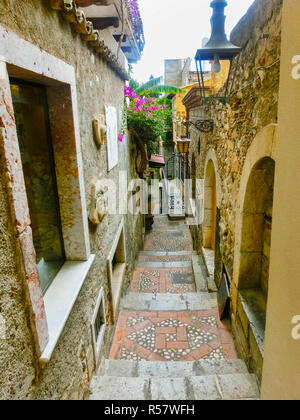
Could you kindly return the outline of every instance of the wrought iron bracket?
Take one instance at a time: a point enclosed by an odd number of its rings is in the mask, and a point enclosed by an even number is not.
[[[214,121],[211,119],[204,120],[206,119],[204,119],[200,120],[200,119],[195,122],[190,121],[186,121],[185,124],[188,128],[189,125],[193,125],[197,130],[203,133],[209,133],[213,132],[214,128]]]

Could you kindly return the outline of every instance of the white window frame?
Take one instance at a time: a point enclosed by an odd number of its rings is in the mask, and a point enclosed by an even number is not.
[[[93,342],[94,356],[96,364],[96,367],[98,364],[100,355],[104,337],[107,325],[106,318],[105,303],[104,290],[105,289],[101,288],[96,304],[93,316],[91,322],[91,329]],[[96,338],[95,323],[101,303],[103,306],[104,324],[101,329],[98,338]]]

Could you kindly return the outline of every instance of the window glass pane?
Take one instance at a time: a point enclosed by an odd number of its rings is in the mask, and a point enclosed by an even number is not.
[[[45,292],[64,262],[64,254],[59,210],[54,161],[48,121],[46,94],[44,87],[32,86],[21,82],[11,81],[11,87],[21,156],[32,225],[33,239],[37,257],[37,261],[42,289]]]

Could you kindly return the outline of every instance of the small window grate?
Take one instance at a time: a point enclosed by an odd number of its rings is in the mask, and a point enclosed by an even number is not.
[[[102,298],[101,301],[101,302],[96,316],[94,325],[95,331],[95,336],[97,342],[100,335],[102,329],[105,325],[104,308],[104,303]]]
[[[99,358],[102,344],[106,327],[106,316],[105,307],[104,292],[103,288],[102,288],[97,301],[95,308],[94,314],[92,320],[91,325],[93,340],[93,344],[96,363],[98,363]]]

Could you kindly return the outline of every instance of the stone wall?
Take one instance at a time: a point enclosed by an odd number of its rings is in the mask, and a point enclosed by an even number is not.
[[[220,211],[220,222],[217,228],[220,236],[220,249],[216,249],[215,274],[216,283],[219,284],[221,277],[221,270],[224,263],[232,281],[234,270],[234,253],[236,229],[236,219],[241,176],[247,153],[256,135],[264,128],[277,122],[278,102],[281,35],[281,18],[282,0],[256,0],[247,13],[232,32],[232,41],[243,48],[239,61],[238,68],[232,94],[229,103],[225,105],[218,101],[214,101],[206,107],[206,117],[214,120],[215,127],[212,134],[202,134],[194,128],[190,128],[190,135],[193,141],[190,150],[190,163],[194,154],[196,162],[196,177],[204,180],[205,165],[208,155],[213,153],[216,157],[215,169],[219,183],[216,190],[220,192],[220,198],[218,206]],[[199,253],[203,244],[203,237],[202,226],[193,229],[193,235]],[[264,238],[263,257],[266,262],[269,258],[270,233],[266,227]],[[190,119],[201,117],[200,108],[189,109]],[[245,352],[237,340],[237,345],[239,353],[243,358],[247,359],[250,354]],[[241,329],[235,336],[243,335],[242,340],[249,340],[248,332]],[[266,274],[263,279],[263,289],[267,290]],[[198,154],[198,143],[201,138],[201,152]],[[257,370],[258,376],[261,376],[261,366]],[[251,363],[251,369],[255,371],[255,363]]]
[[[20,251],[15,243],[14,233],[3,171],[1,171],[0,186],[0,246],[1,250],[0,267],[0,312],[7,322],[7,336],[5,341],[0,340],[0,399],[82,399],[87,391],[87,386],[95,367],[90,328],[90,322],[100,289],[104,287],[107,310],[108,322],[111,317],[111,299],[107,276],[107,268],[106,259],[111,249],[115,234],[122,219],[122,215],[108,215],[99,226],[89,224],[91,251],[96,257],[49,364],[41,368],[35,353],[26,299],[23,274],[19,272],[20,260]],[[0,6],[0,24],[41,49],[73,66],[76,72],[78,106],[85,189],[88,204],[91,198],[91,182],[102,177],[118,182],[120,170],[127,171],[130,177],[136,177],[135,164],[131,159],[130,139],[123,143],[118,142],[119,154],[119,165],[107,174],[106,146],[97,147],[93,137],[92,119],[95,115],[105,113],[105,105],[115,106],[121,123],[124,97],[123,91],[124,81],[97,55],[87,45],[80,36],[62,16],[50,8],[48,1],[26,0],[2,0]],[[142,242],[143,218],[124,215],[128,267],[124,287],[128,286],[134,265],[135,258]],[[108,326],[101,357],[107,356],[114,330],[114,326]]]

